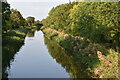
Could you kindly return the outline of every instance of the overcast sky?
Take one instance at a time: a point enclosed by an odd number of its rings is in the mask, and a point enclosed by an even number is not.
[[[7,0],[11,7],[11,8],[18,9],[16,10],[20,11],[24,18],[29,17],[27,16],[31,16],[35,17],[36,20],[42,20],[42,19],[47,17],[49,12],[52,8],[61,4],[67,3],[67,1],[65,0]],[[69,0],[68,1],[69,3]]]
[[[9,2],[69,2],[69,0],[6,0]]]

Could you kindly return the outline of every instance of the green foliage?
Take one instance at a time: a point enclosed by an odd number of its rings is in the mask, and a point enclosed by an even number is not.
[[[42,20],[42,22],[44,26],[52,28],[62,32],[70,34],[74,36],[80,36],[90,40],[95,43],[112,43],[114,47],[117,46],[118,48],[118,43],[120,43],[120,27],[118,25],[118,10],[119,10],[118,6],[118,2],[87,2],[89,3],[83,2],[78,2],[80,3],[64,4],[63,4],[54,8],[49,12],[49,16],[45,19]]]
[[[10,5],[8,3],[2,2],[2,13],[0,13],[0,18],[2,15],[2,62],[3,60],[2,64],[3,62],[2,67],[2,77],[5,78],[8,76],[6,70],[7,67],[10,67],[10,62],[14,57],[15,53],[19,51],[20,47],[24,44],[24,39],[28,30],[32,29],[34,27],[29,28],[31,27],[27,27],[28,23],[27,25],[27,20],[24,19],[19,11],[15,9],[11,9],[10,11]],[[34,22],[34,18],[33,17],[32,23]],[[1,53],[0,56],[1,58]],[[0,47],[1,49],[1,45]]]
[[[59,6],[57,6],[57,7],[52,9],[49,13],[49,15],[45,20],[44,18],[42,22],[45,26],[50,27],[57,30],[62,31],[63,31],[67,32],[68,30],[68,25],[70,24],[69,20],[69,16],[68,16],[70,13],[69,9],[70,10],[72,8],[73,4],[70,4],[66,3],[68,4],[63,4]]]
[[[69,54],[71,55],[79,62],[80,62],[87,66],[85,67],[89,70],[91,70],[91,72],[96,74],[96,72],[98,73],[97,76],[103,78],[117,78],[118,64],[116,63],[118,59],[117,52],[114,51],[120,51],[119,42],[120,44],[120,28],[118,22],[118,10],[119,12],[118,2],[87,2],[89,3],[84,2],[80,2],[80,3],[65,4],[58,6],[50,11],[49,16],[45,19],[42,20],[42,22],[45,27],[49,27],[57,30],[57,31],[67,34],[65,33],[72,35],[73,39],[72,38],[67,40],[68,39],[60,39],[61,36],[53,34],[52,33],[51,31],[45,32],[46,35],[50,35],[47,37],[52,37],[53,40],[55,40],[69,52],[69,51],[73,54]],[[111,48],[113,48],[113,52],[111,52],[107,51]],[[101,53],[101,58],[98,54],[97,51],[100,51]],[[80,37],[79,40],[76,40],[75,36],[78,37]],[[95,70],[93,69],[98,69],[99,73]],[[112,73],[112,75],[106,74],[108,73]],[[115,48],[116,46],[116,50]]]
[[[10,26],[7,25],[7,22],[9,22],[11,12],[10,9],[10,4],[3,2],[2,3],[2,31],[7,31],[5,30],[9,29]]]
[[[35,31],[30,31],[27,33],[27,37],[34,37],[34,35]]]
[[[24,19],[19,11],[15,9],[11,9],[10,11],[10,4],[6,3],[7,2],[2,2],[2,31],[4,35],[5,31],[7,31],[13,29],[20,28],[20,26],[27,26],[25,19]]]
[[[27,20],[28,25],[31,26],[34,24],[35,20],[35,18],[30,16],[26,18]]]
[[[54,58],[54,54],[56,54],[56,56],[59,56],[63,53],[60,51],[66,50],[68,53],[63,54],[59,59],[63,60],[64,61],[66,60],[62,58],[66,56],[63,56],[64,55],[68,54],[70,56],[74,59],[75,59],[78,65],[82,64],[85,67],[83,68],[91,72],[92,75],[93,73],[92,77],[110,78],[117,78],[118,76],[117,77],[118,71],[118,53],[116,52],[112,49],[109,49],[111,50],[105,48],[104,46],[97,43],[91,43],[86,40],[77,39],[73,37],[72,37],[67,40],[63,37],[62,37],[58,34],[52,33],[56,31],[53,31],[53,32],[49,30],[43,30],[44,33],[45,31],[45,36],[50,39],[52,36],[52,42],[51,39],[48,43],[46,38],[44,39],[46,44],[50,44],[51,45],[47,45],[50,53],[51,53]],[[57,49],[57,47],[58,45],[54,45],[55,43],[55,41],[61,46],[63,47],[63,50],[59,49]],[[98,55],[97,51],[100,51],[102,56]],[[107,73],[112,73],[111,75]],[[70,61],[69,59],[68,61]],[[63,39],[60,39],[61,38]],[[57,57],[56,58],[57,60]],[[81,64],[78,64],[79,63]]]
[[[70,40],[62,40],[64,41],[60,41],[59,43],[61,46],[65,46],[64,47],[68,52],[72,52],[73,51],[73,47]]]
[[[82,67],[83,65],[78,64],[74,58],[72,56],[68,55],[68,54],[65,50],[64,48],[60,47],[60,44],[59,46],[57,42],[56,44],[56,42],[45,37],[44,36],[44,41],[47,46],[48,50],[50,54],[56,61],[58,63],[63,67],[65,68],[68,73],[70,73],[70,77],[73,78],[90,78],[91,74],[89,74],[89,72],[83,68]]]
[[[75,9],[73,14],[72,12],[71,14],[70,19],[72,19],[74,25],[77,25],[74,27],[75,26],[70,26],[75,28],[72,29],[74,35],[79,35],[90,39],[94,41],[95,42],[109,42],[111,40],[113,41],[114,40],[113,35],[115,35],[114,31],[115,32],[117,32],[113,29],[117,28],[118,30],[118,3],[116,2],[91,2],[87,3],[80,3],[78,4],[78,8]]]
[[[10,30],[6,32],[6,33],[2,35],[2,74],[3,76],[1,77],[6,78],[7,77],[6,68],[9,67],[10,67],[10,62],[14,57],[15,53],[18,52],[21,47],[24,43],[24,39],[26,35],[27,31],[27,29],[25,28],[18,28],[20,29]]]
[[[24,19],[19,11],[15,9],[16,10],[12,9],[11,8],[10,21],[12,25],[12,29],[19,28],[20,26],[24,26],[25,19]]]
[[[37,28],[37,30],[41,30],[40,29],[43,25],[41,21],[38,20],[34,22],[34,26],[38,27]]]

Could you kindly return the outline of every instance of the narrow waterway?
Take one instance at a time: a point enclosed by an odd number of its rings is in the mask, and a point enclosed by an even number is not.
[[[55,59],[52,58],[48,52],[48,50],[45,44],[44,43],[44,37],[42,32],[40,31],[36,31],[34,34],[33,32],[34,36],[26,37],[25,39],[25,43],[21,48],[19,52],[17,52],[16,56],[15,54],[14,60],[11,64],[11,66],[9,70],[8,77],[11,78],[52,78],[56,77],[57,78],[61,77],[65,78],[69,77],[68,73],[66,73],[65,69],[63,67],[62,68],[60,64],[56,63]]]
[[[42,32],[43,31],[36,31],[34,32],[29,32],[25,39],[24,44],[19,51],[15,54],[14,59],[10,64],[11,64],[7,71],[8,75],[8,78],[70,78],[70,77],[74,78],[83,77],[87,77],[88,75],[86,71],[82,70],[80,66],[73,60],[71,56],[68,56],[65,50],[61,48],[58,44],[53,41],[46,38]]]

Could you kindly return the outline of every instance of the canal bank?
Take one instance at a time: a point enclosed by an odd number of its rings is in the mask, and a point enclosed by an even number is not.
[[[36,30],[35,26],[34,28],[32,27],[24,27],[26,26],[22,27],[18,28],[19,29],[10,30],[2,34],[3,38],[2,36],[2,78],[7,78],[8,74],[6,70],[8,66],[9,68],[11,66],[10,62],[14,60],[14,56],[20,49],[23,44],[24,46],[24,40],[28,32],[32,30]]]
[[[116,52],[112,49],[107,49],[104,45],[95,43],[89,40],[79,36],[74,36],[74,37],[68,34],[65,34],[50,28],[44,27],[44,25],[41,29],[47,38],[48,37],[50,39],[55,41],[64,48],[65,48],[66,51],[69,52],[69,56],[70,55],[75,59],[78,64],[82,64],[86,67],[84,68],[94,74],[94,75],[90,77],[97,78],[95,77],[100,78],[118,78],[118,68],[119,70],[118,63],[118,52]],[[107,74],[110,73],[112,74]]]
[[[102,54],[102,51],[98,53],[96,53],[98,49],[100,51],[101,47],[104,51],[105,50],[104,48],[97,45],[90,43],[89,42],[91,41],[87,40],[83,40],[85,39],[78,36],[75,39],[73,36],[56,31],[53,29],[42,27],[42,31],[35,31],[33,30],[29,31],[25,38],[25,41],[23,38],[24,44],[25,45],[20,46],[20,47],[16,45],[13,48],[13,50],[17,50],[18,47],[20,49],[13,54],[9,61],[5,63],[10,65],[5,69],[5,77],[12,78],[99,78],[103,77],[110,78],[116,78],[118,73],[117,70],[118,70],[117,63],[117,59],[118,61],[117,54],[119,53],[115,53],[113,50],[109,50],[110,52],[110,54],[106,55],[106,56]],[[111,72],[111,75],[108,75],[108,72]],[[79,49],[82,49],[80,50],[85,52],[80,52]],[[86,47],[85,48],[85,43],[88,42],[86,45]],[[97,64],[96,60],[97,58],[98,62]],[[11,46],[13,45],[8,45]],[[84,42],[84,46],[83,44]],[[114,55],[114,59],[113,57]],[[116,74],[115,72],[116,70]]]

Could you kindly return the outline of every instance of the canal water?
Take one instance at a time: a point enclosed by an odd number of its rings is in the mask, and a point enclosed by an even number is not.
[[[62,48],[55,42],[46,38],[42,32],[43,31],[33,31],[28,33],[25,39],[24,44],[16,54],[15,53],[14,60],[9,64],[11,64],[9,68],[7,69],[8,77],[9,78],[79,78],[77,77],[82,78],[83,76],[83,78],[88,76],[88,72],[87,72],[80,67],[78,63],[76,63],[72,57],[68,55],[66,51]]]

